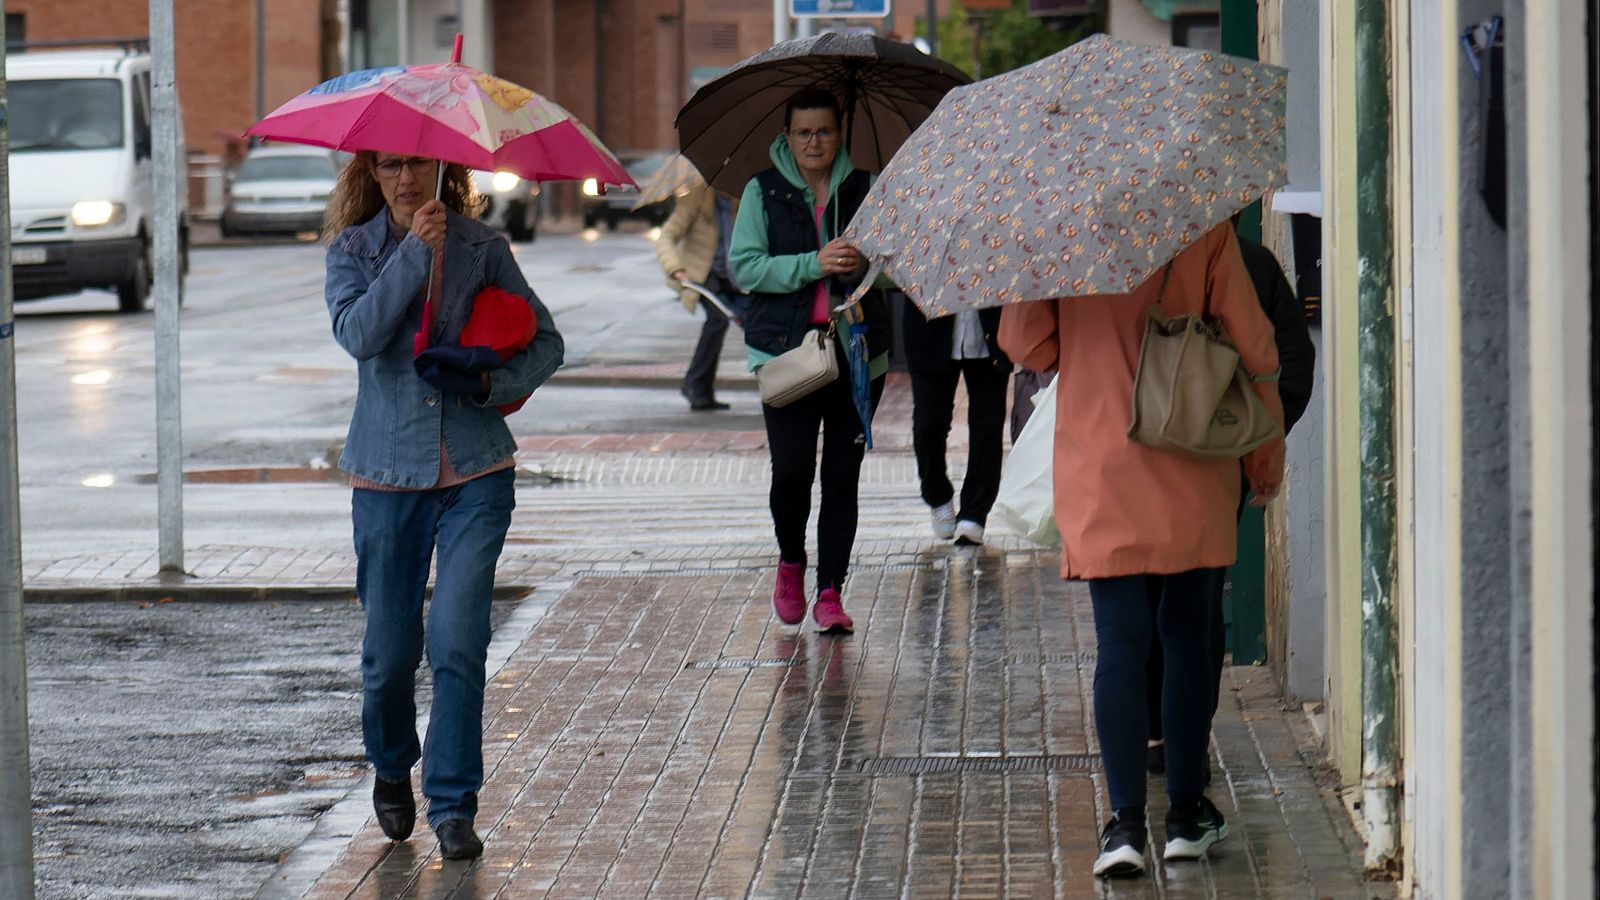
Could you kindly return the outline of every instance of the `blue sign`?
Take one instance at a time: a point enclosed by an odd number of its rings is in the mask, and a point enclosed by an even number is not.
[[[844,18],[849,17],[880,18],[888,15],[890,10],[890,0],[789,0],[789,10],[792,17]]]

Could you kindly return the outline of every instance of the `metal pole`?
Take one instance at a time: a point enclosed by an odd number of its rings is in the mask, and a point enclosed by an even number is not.
[[[149,7],[150,46],[152,61],[153,190],[155,203],[153,246],[155,261],[154,281],[159,555],[161,572],[183,573],[182,447],[179,332],[180,270],[179,264],[178,157],[178,128],[175,80],[173,0],[151,0]]]
[[[1394,398],[1395,352],[1390,157],[1390,122],[1387,0],[1358,0],[1355,6],[1355,49],[1356,157],[1359,195],[1356,249],[1359,261],[1358,296],[1358,335],[1360,415],[1359,448],[1361,463],[1360,492],[1362,647],[1362,814],[1366,835],[1365,865],[1369,871],[1389,871],[1396,865],[1399,842],[1399,782],[1397,700],[1398,657],[1395,600],[1397,581]]]
[[[788,39],[788,9],[787,0],[773,0],[773,37],[772,41],[774,45],[784,42]]]
[[[926,7],[926,38],[930,55],[936,54],[938,49],[938,42],[937,23],[938,19],[937,8],[937,0],[927,0]]]
[[[4,79],[5,47],[3,24],[0,24],[0,385],[0,516],[0,897],[30,900],[34,895],[29,739],[21,566],[13,300],[10,250],[8,112]]]

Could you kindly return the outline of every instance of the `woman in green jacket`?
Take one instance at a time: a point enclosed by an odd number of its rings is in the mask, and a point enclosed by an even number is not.
[[[870,175],[853,167],[842,145],[839,102],[829,91],[813,88],[800,91],[786,104],[785,129],[770,148],[774,167],[754,176],[744,190],[728,255],[737,281],[751,295],[751,308],[745,323],[745,339],[752,369],[799,344],[809,330],[828,328],[838,302],[857,285],[866,264],[860,253],[837,236],[850,221],[871,185]],[[818,526],[817,600],[812,614],[821,632],[849,633],[854,624],[843,608],[842,593],[857,525],[857,493],[866,436],[846,378],[841,378],[782,408],[762,405],[773,467],[770,503],[780,554],[773,604],[778,617],[787,624],[799,624],[808,608],[803,583],[807,561],[805,530],[817,468],[817,441],[821,431],[821,503]],[[881,396],[892,335],[886,301],[874,290],[864,299],[873,408]],[[840,372],[849,371],[840,348]]]

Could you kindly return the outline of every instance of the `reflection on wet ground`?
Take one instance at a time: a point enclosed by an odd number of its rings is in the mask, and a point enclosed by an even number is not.
[[[392,846],[369,824],[312,891],[313,897],[636,897],[1103,896],[1089,871],[1105,806],[1090,715],[1094,638],[1086,593],[1057,579],[1047,553],[934,551],[909,564],[857,565],[846,598],[859,632],[841,640],[783,626],[770,613],[771,574],[732,567],[679,573],[596,574],[578,579],[490,685],[485,730],[487,777],[478,823],[488,850],[475,864],[443,863],[425,829],[406,846]],[[1110,896],[1365,897],[1353,838],[1301,763],[1268,689],[1235,669],[1235,702],[1218,717],[1215,796],[1234,830],[1208,863],[1155,867],[1149,879],[1115,886]],[[1150,816],[1159,835],[1162,790],[1152,781]]]

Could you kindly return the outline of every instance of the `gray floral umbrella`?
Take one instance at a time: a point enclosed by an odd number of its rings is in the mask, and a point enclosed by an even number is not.
[[[1037,63],[951,91],[887,165],[844,235],[929,315],[1070,295],[1130,292],[1190,243],[1286,179],[1284,140],[1284,69],[1211,52],[1125,43],[1101,35],[1085,40]]]

